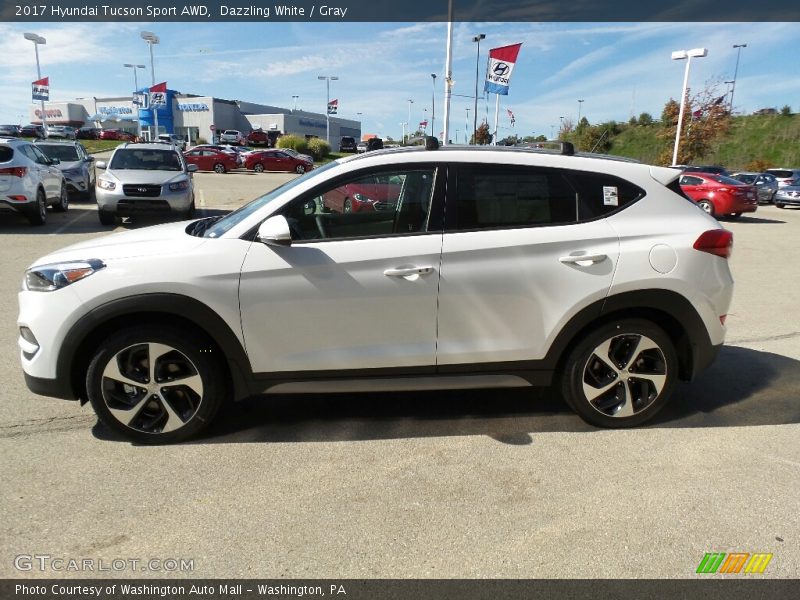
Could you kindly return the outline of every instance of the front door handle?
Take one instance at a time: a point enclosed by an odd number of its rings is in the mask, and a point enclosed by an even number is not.
[[[575,264],[579,266],[588,266],[602,261],[609,257],[605,254],[583,254],[581,255],[573,255],[560,257],[559,260],[562,264]]]
[[[414,267],[393,268],[387,269],[383,272],[385,276],[392,277],[403,277],[412,280],[417,278],[418,276],[428,274],[434,270],[432,266],[412,266]]]

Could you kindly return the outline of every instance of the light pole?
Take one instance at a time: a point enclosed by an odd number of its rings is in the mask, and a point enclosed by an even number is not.
[[[146,31],[140,32],[140,37],[148,43],[150,56],[151,78],[151,87],[155,85],[154,66],[153,49],[153,45],[160,43],[159,37],[152,32]],[[153,139],[157,138],[159,130],[157,108],[150,103],[149,104],[153,114],[154,126],[154,132]],[[147,98],[151,98],[150,93]]]
[[[436,86],[435,88],[436,77],[436,73],[431,73],[432,81],[432,105],[431,128],[432,136],[436,136],[435,127],[435,94]]]
[[[405,126],[406,126],[405,122],[402,122],[398,124],[400,124],[402,128],[402,134],[401,139],[404,145],[405,141],[405,134],[406,136],[405,130]]]
[[[742,48],[746,48],[748,44],[734,44],[733,48],[737,49],[737,57],[736,62],[731,91],[730,107],[729,112],[732,116],[734,107],[733,103],[736,81],[741,50]]]
[[[481,33],[473,37],[472,41],[477,43],[476,66],[475,89],[473,124],[473,140],[477,145],[477,113],[478,91],[479,68],[480,50],[480,41],[486,38],[486,35]]]
[[[469,119],[470,107],[466,107],[466,111],[465,132],[465,144],[469,144],[468,136],[469,126]]]
[[[564,133],[564,116],[559,116],[560,121],[559,138],[560,139]]]
[[[330,81],[338,80],[338,76],[318,76],[318,80],[326,80],[326,93],[327,97],[326,106],[326,141],[330,146]]]
[[[41,74],[38,50],[38,44],[46,45],[46,40],[45,38],[34,33],[24,33],[24,37],[25,39],[33,42],[35,48],[35,52],[37,69],[37,80],[41,80]],[[40,101],[40,107],[42,118],[42,124],[43,136],[47,138],[46,112],[43,98]]]
[[[297,102],[299,98],[299,95],[292,95],[293,101],[293,111],[291,112],[295,112],[297,109]]]
[[[411,98],[407,100],[408,104],[408,117],[407,121],[408,129],[408,134],[410,138],[410,136],[411,130],[410,132],[411,114],[411,107],[414,102]],[[405,139],[403,143],[406,143]]]
[[[582,104],[584,101],[584,99],[578,99],[578,121],[577,125],[580,126],[581,116],[581,112]]]
[[[683,118],[685,109],[685,105],[691,59],[694,57],[706,57],[709,51],[705,48],[696,48],[689,50],[681,50],[672,52],[671,57],[674,60],[687,60],[686,64],[677,126],[672,163],[673,165],[677,164],[680,138]]]
[[[145,69],[147,66],[143,65],[125,63],[122,67],[132,68],[134,77],[134,95],[136,96],[139,90],[138,85],[137,69]],[[137,137],[141,137],[141,124],[139,119],[138,108],[138,95],[135,106],[137,107],[136,113],[137,121]]]

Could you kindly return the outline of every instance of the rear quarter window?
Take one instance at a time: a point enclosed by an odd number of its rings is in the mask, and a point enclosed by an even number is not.
[[[0,162],[9,162],[13,158],[14,152],[12,148],[8,146],[0,146]]]
[[[612,175],[572,171],[567,174],[568,179],[577,193],[578,221],[586,221],[605,216],[619,210],[643,197],[646,193],[642,189],[628,181]]]

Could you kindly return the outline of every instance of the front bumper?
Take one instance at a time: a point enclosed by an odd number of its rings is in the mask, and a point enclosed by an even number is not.
[[[121,189],[107,190],[96,187],[96,198],[99,209],[106,212],[120,214],[126,214],[144,212],[168,212],[172,211],[179,212],[189,210],[192,200],[192,188],[175,192],[170,192],[165,184],[160,195],[143,197],[125,195]]]
[[[790,195],[783,193],[779,191],[774,198],[774,202],[777,204],[796,205],[800,205],[800,193],[794,192]]]

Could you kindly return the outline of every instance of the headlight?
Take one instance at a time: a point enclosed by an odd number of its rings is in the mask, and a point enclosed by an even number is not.
[[[170,191],[180,191],[188,189],[189,185],[188,179],[174,183],[170,183],[169,186]]]
[[[374,202],[373,200],[364,195],[360,193],[355,193],[354,197],[357,201],[365,203],[369,203]]]
[[[113,190],[117,187],[115,182],[103,179],[97,179],[97,186],[102,189],[109,190]]]
[[[27,269],[25,279],[26,290],[46,292],[59,289],[85,278],[106,266],[100,259],[89,259],[80,261],[71,261],[34,267]]]
[[[64,176],[75,177],[82,175],[81,170],[76,168],[77,169],[68,169],[63,171]]]

